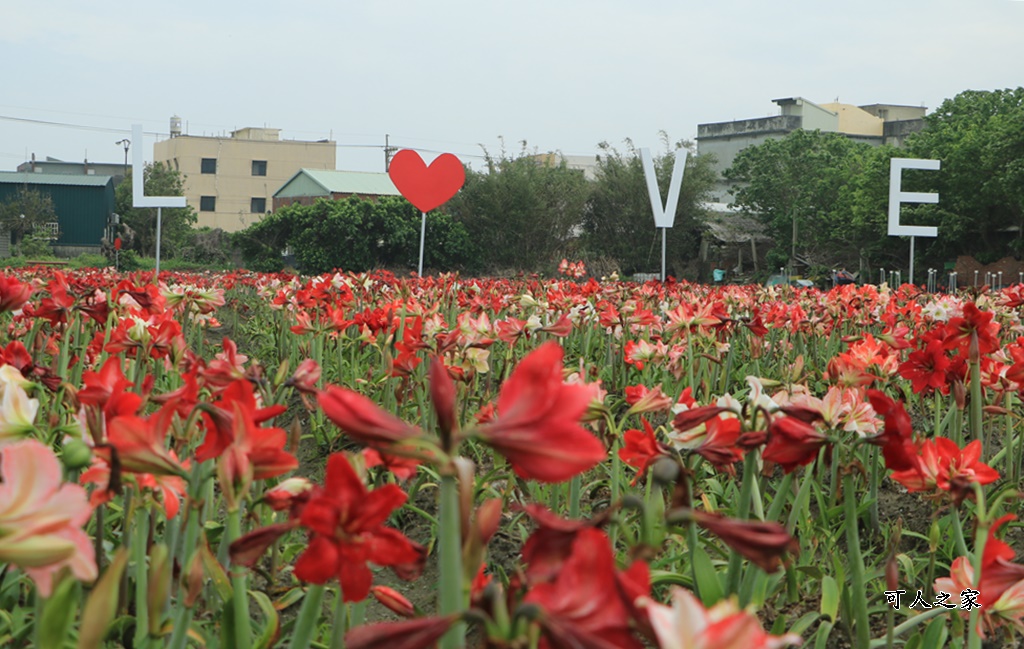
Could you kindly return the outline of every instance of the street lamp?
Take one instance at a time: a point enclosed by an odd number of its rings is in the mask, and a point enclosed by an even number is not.
[[[124,150],[124,178],[127,178],[128,174],[128,153],[131,143],[129,139],[125,138],[114,143],[123,146]]]

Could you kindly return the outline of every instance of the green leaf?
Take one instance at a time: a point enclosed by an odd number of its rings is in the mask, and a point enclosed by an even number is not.
[[[129,558],[128,548],[122,547],[118,551],[111,564],[101,576],[85,604],[82,615],[82,622],[79,632],[78,649],[94,649],[100,647],[109,627],[115,616],[117,609],[120,581]]]
[[[820,613],[834,623],[837,619],[839,603],[839,590],[836,582],[834,578],[830,576],[824,576],[821,580],[821,585],[822,593]]]
[[[199,549],[201,555],[204,571],[212,581],[223,603],[230,600],[233,593],[230,581],[225,571],[217,559],[210,550],[204,538]]]
[[[698,593],[705,607],[709,607],[724,597],[724,591],[721,580],[710,559],[704,549],[698,545],[692,553],[693,566]]]
[[[940,647],[944,646],[948,635],[947,620],[941,617],[932,621],[927,627],[922,637],[921,647]]]
[[[829,621],[823,621],[818,628],[815,635],[815,643],[814,645],[815,649],[826,649],[831,632],[833,628],[833,623]]]
[[[78,608],[78,584],[77,580],[65,577],[58,585],[52,594],[46,601],[39,622],[39,631],[38,636],[41,649],[58,648],[62,647]]]
[[[303,588],[296,587],[288,591],[274,602],[274,608],[278,611],[283,611],[302,600],[304,593]]]
[[[819,614],[814,612],[808,612],[799,618],[788,631],[797,635],[803,636],[804,632],[812,626],[819,618]]]
[[[258,649],[268,649],[274,645],[278,638],[280,633],[280,622],[277,610],[274,605],[266,594],[260,591],[249,591],[250,596],[254,598],[263,613],[266,623],[257,640],[255,646]]]
[[[683,575],[675,572],[655,570],[651,572],[651,582],[652,586],[678,585],[692,589],[693,585],[690,579]]]

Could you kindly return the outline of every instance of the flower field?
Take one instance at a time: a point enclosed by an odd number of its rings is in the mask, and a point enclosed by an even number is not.
[[[252,274],[117,274],[112,271],[6,270],[0,281],[0,532],[0,647],[421,648],[481,647],[511,649],[1012,646],[1024,629],[1024,542],[1016,522],[1024,447],[1021,396],[1024,386],[1024,287],[933,295],[912,287],[844,286],[831,290],[588,280],[582,264],[563,265],[563,278],[478,279],[339,273],[310,278]]]

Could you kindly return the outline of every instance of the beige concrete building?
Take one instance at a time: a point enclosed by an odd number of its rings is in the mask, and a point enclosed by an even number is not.
[[[302,168],[334,170],[336,165],[336,144],[330,140],[312,141],[280,140],[280,129],[260,128],[243,128],[232,132],[229,137],[217,137],[182,135],[172,119],[171,138],[154,144],[154,160],[168,165],[184,174],[186,201],[196,210],[198,217],[197,227],[220,228],[227,231],[238,231],[256,222],[272,209],[272,199],[275,192]]]
[[[698,124],[697,153],[715,155],[718,179],[712,193],[713,200],[722,203],[732,203],[731,185],[721,174],[732,165],[735,158],[744,148],[761,144],[770,139],[779,139],[798,129],[841,133],[850,139],[875,146],[886,144],[901,147],[907,136],[923,128],[926,108],[920,107],[886,104],[876,104],[859,106],[834,102],[819,105],[801,97],[792,97],[772,100],[780,108],[775,116],[727,122]]]

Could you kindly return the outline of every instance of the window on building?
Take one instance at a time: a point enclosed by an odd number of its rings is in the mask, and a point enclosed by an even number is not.
[[[261,214],[266,212],[266,198],[262,197],[252,197],[251,200],[251,212],[254,213]]]
[[[217,162],[216,158],[202,158],[201,163],[201,174],[216,174],[217,168]]]
[[[200,196],[200,211],[207,212],[212,212],[216,211],[216,196]]]
[[[263,160],[252,160],[252,176],[267,176],[267,161]]]
[[[55,222],[48,222],[40,225],[41,230],[50,241],[56,241],[59,237],[60,234],[59,223],[54,221]]]

